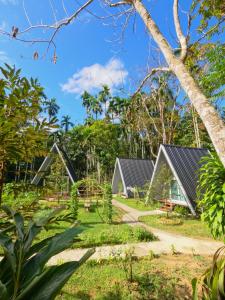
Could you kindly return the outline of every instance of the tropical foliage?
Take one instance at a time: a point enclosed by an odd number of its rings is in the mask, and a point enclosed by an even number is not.
[[[3,207],[9,218],[12,219],[11,225],[0,232],[0,244],[4,251],[4,256],[0,263],[0,298],[3,300],[18,299],[40,299],[47,300],[54,299],[60,290],[74,272],[93,252],[93,250],[89,251],[78,261],[67,262],[60,265],[45,266],[51,257],[64,250],[72,244],[75,237],[80,231],[79,227],[74,226],[62,233],[36,243],[32,243],[40,232],[54,216],[56,214],[56,210],[46,217],[26,224],[21,214],[12,210],[7,207]]]
[[[225,170],[222,164],[217,156],[214,154],[211,156],[203,159],[203,166],[201,167],[199,181],[198,189],[199,205],[203,212],[201,216],[203,220],[207,223],[214,237],[224,237],[225,233]]]
[[[42,106],[44,98],[43,89],[37,81],[31,78],[29,81],[26,77],[21,76],[21,70],[6,65],[0,68],[1,73],[0,86],[0,138],[1,142],[0,149],[0,203],[7,165],[11,163],[16,163],[19,161],[32,162],[33,158],[43,156],[46,150],[46,144],[50,128],[54,127],[55,119],[48,123],[45,118],[41,121],[39,117],[42,110]]]
[[[198,283],[200,284],[202,292],[202,300],[215,300],[213,299],[223,300],[225,297],[225,247],[220,247],[214,255],[212,265],[202,276],[200,281],[196,278],[195,277],[192,281],[193,293],[193,300],[197,300],[201,298],[198,297],[198,287],[199,287]]]

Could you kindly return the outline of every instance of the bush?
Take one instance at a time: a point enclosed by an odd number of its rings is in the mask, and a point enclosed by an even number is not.
[[[3,191],[3,195],[2,197],[4,204],[16,210],[17,210],[21,209],[26,210],[38,203],[38,201],[40,198],[40,193],[39,193],[35,191],[24,191],[24,187],[19,184],[9,183],[7,183],[4,187]]]
[[[225,246],[219,248],[214,255],[212,265],[203,275],[200,282],[197,278],[192,279],[193,295],[193,300],[198,300],[198,284],[199,282],[201,287],[202,293],[202,299],[207,300],[212,300],[216,299],[220,300],[225,299]]]
[[[146,230],[142,227],[135,227],[133,230],[133,234],[135,238],[135,240],[140,241],[152,241],[156,240],[156,237],[150,232]]]
[[[174,212],[182,216],[183,217],[187,217],[190,213],[190,212],[189,208],[182,206],[176,205],[174,209]]]
[[[203,165],[200,170],[200,177],[197,191],[199,201],[198,205],[203,211],[201,216],[203,220],[207,223],[210,229],[212,234],[215,238],[222,237],[225,235],[225,169],[217,155],[213,154],[212,156],[204,158],[202,161]]]
[[[104,205],[104,213],[106,217],[106,222],[110,224],[112,223],[113,208],[112,205],[112,190],[111,185],[107,184],[105,184],[103,188]]]

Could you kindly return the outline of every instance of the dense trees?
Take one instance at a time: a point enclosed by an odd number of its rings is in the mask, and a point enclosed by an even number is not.
[[[189,58],[193,51],[196,45],[206,37],[210,37],[215,33],[221,33],[220,29],[223,28],[225,19],[224,1],[220,0],[203,0],[199,1],[193,0],[191,9],[192,14],[188,22],[188,34],[185,35],[180,22],[179,13],[179,0],[173,0],[173,12],[170,16],[174,23],[175,32],[178,42],[178,49],[173,49],[171,45],[170,40],[163,35],[151,14],[151,10],[147,4],[139,0],[133,0],[131,1],[104,1],[104,4],[111,10],[118,10],[119,15],[125,19],[124,24],[122,28],[126,27],[130,16],[135,12],[138,14],[160,51],[165,60],[166,64],[150,70],[143,82],[142,86],[153,75],[157,73],[166,72],[173,73],[180,83],[182,88],[187,95],[203,123],[222,162],[225,167],[225,126],[216,109],[209,100],[207,94],[201,87],[198,81],[189,67],[187,63]],[[94,1],[90,0],[80,6],[79,10],[74,10],[68,17],[68,15],[52,24],[41,24],[33,25],[26,29],[21,31],[14,25],[12,33],[2,31],[2,33],[19,40],[28,31],[39,28],[40,29],[44,28],[48,31],[53,31],[49,38],[49,46],[55,46],[54,39],[56,35],[62,27],[69,25],[75,19]],[[200,34],[196,42],[194,40],[194,33],[190,29],[192,22],[196,15],[200,15],[201,19],[198,27]],[[95,97],[91,99],[93,111],[97,120],[97,114],[101,114],[99,103]],[[53,62],[56,62],[56,55],[54,50]],[[111,14],[112,17],[118,15],[113,12]],[[222,39],[219,38],[218,41],[222,43]],[[195,26],[194,31],[198,33]]]
[[[1,67],[0,92],[0,175],[0,203],[5,174],[7,167],[10,163],[16,163],[19,161],[31,162],[34,157],[39,157],[44,155],[46,150],[46,143],[49,133],[50,128],[54,127],[54,122],[47,122],[45,118],[41,120],[40,115],[43,104],[43,89],[36,80],[32,79],[29,80],[21,75],[21,71],[6,65],[5,68]]]
[[[73,162],[78,178],[82,178],[86,176],[91,174],[96,173],[99,181],[104,181],[104,179],[109,179],[112,173],[116,157],[123,154],[123,146],[120,140],[120,133],[121,131],[118,125],[109,123],[104,120],[98,120],[89,125],[80,125],[75,127],[68,133],[66,145],[67,150],[69,155]]]

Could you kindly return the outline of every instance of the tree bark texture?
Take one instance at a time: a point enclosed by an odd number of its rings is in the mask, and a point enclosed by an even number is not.
[[[149,32],[150,33],[162,52],[171,70],[176,76],[180,82],[180,83],[203,122],[206,128],[214,146],[216,151],[224,166],[225,166],[225,125],[216,110],[203,93],[197,83],[191,75],[187,68],[181,59],[175,56],[169,44],[165,38],[160,31],[158,27],[153,20],[150,14],[140,0],[133,0],[133,5],[134,7],[141,17]]]

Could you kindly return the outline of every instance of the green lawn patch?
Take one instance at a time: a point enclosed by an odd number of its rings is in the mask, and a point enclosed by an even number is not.
[[[82,266],[77,270],[63,289],[60,295],[56,299],[68,300],[72,299],[87,300],[135,300],[140,299],[177,300],[191,299],[191,279],[196,276],[199,277],[205,270],[208,265],[211,258],[205,257],[198,258],[193,256],[183,255],[176,256],[171,255],[165,256],[164,255],[157,258],[153,258],[147,257],[134,260],[132,264],[133,270],[133,281],[129,282],[126,275],[123,260],[95,261],[89,261]]]
[[[138,199],[136,198],[124,198],[118,195],[114,196],[113,198],[116,200],[132,208],[134,208],[141,211],[145,211],[154,210],[160,207],[160,203],[157,202],[153,204],[146,205],[145,203],[145,199],[143,198]]]
[[[81,203],[79,208],[78,219],[80,222],[80,227],[84,230],[79,236],[79,240],[75,241],[71,248],[86,248],[88,247],[105,245],[122,244],[129,242],[136,242],[151,241],[156,239],[153,234],[140,227],[135,227],[133,228],[126,224],[122,224],[121,221],[123,213],[122,211],[114,207],[113,210],[113,224],[106,224],[104,221],[103,207],[99,206],[93,205],[91,211],[87,212],[84,208],[83,202]],[[62,221],[58,224],[54,224],[50,225],[47,231],[40,233],[39,240],[55,235],[55,234],[63,231],[72,225],[71,223]],[[45,215],[45,209],[40,213]],[[51,209],[46,209],[47,214]],[[39,212],[35,215],[38,216]]]
[[[201,238],[212,239],[212,236],[208,228],[205,223],[198,219],[190,218],[178,217],[180,216],[173,215],[168,218],[164,215],[156,215],[152,216],[148,216],[140,217],[139,220],[152,227],[164,230],[170,232],[196,238]]]

